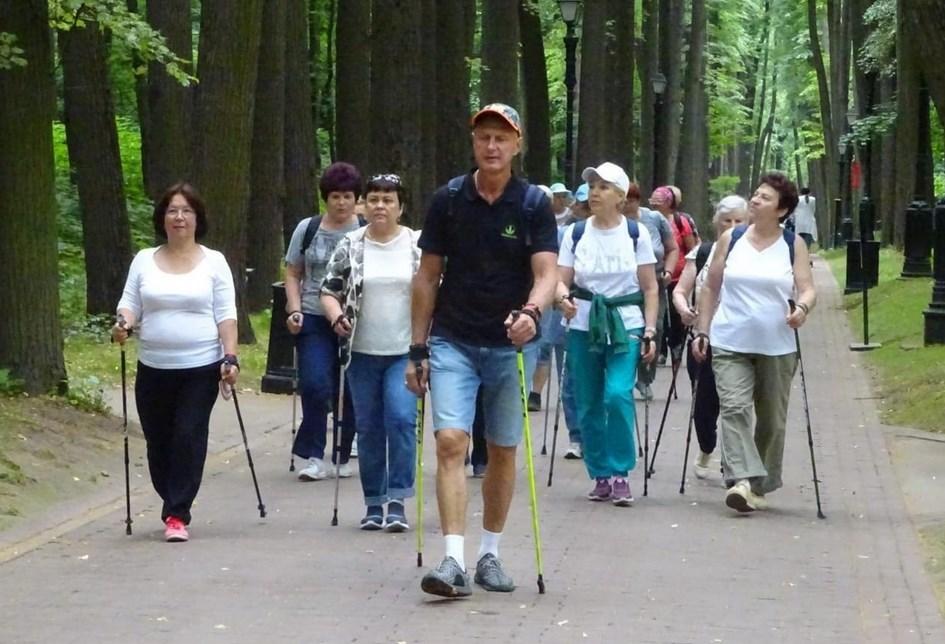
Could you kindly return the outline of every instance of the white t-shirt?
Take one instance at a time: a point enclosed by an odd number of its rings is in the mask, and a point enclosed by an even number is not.
[[[413,275],[413,255],[410,229],[403,227],[400,234],[388,242],[380,243],[364,238],[363,292],[352,347],[352,351],[373,355],[399,355],[408,353],[411,337],[410,305],[411,301],[411,282]]]
[[[815,215],[816,209],[816,199],[808,195],[806,196],[801,196],[794,212],[795,231],[799,234],[803,233],[811,235],[814,241],[817,241],[817,228]]]
[[[788,246],[782,235],[775,242],[760,252],[744,236],[733,245],[726,260],[718,309],[711,324],[710,341],[713,346],[733,352],[778,356],[796,352],[796,347],[793,332],[786,322],[789,306],[787,301],[793,294],[794,278]]]
[[[133,259],[118,308],[130,309],[140,325],[138,353],[139,360],[147,366],[160,369],[181,369],[206,366],[222,359],[223,353],[217,325],[224,320],[237,320],[237,314],[232,274],[223,255],[219,252],[200,245],[204,257],[190,272],[179,274],[167,273],[160,269],[153,258],[158,248],[142,249]]]
[[[717,243],[713,242],[705,263],[702,268],[696,275],[694,285],[694,292],[695,302],[698,303],[700,298],[701,292],[707,278],[708,270],[717,247]],[[685,261],[692,261],[695,265],[697,258],[699,246],[695,246],[685,257]]]
[[[625,219],[611,229],[599,229],[594,225],[596,218],[592,216],[587,221],[584,232],[577,245],[576,254],[572,252],[574,224],[570,225],[565,229],[558,256],[558,266],[574,268],[574,284],[595,293],[610,297],[621,296],[641,291],[636,270],[639,266],[656,263],[650,235],[645,226],[638,225],[639,235],[635,254]],[[644,319],[639,306],[625,304],[618,308],[626,330],[644,327]],[[590,301],[575,299],[577,313],[570,323],[570,328],[582,331],[588,331]]]

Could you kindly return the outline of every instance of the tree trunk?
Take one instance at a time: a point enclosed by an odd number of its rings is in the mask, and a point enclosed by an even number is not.
[[[655,98],[652,86],[652,80],[659,68],[659,40],[658,9],[656,0],[643,0],[642,32],[643,46],[640,53],[639,78],[641,90],[640,107],[639,152],[639,169],[638,176],[642,195],[646,196],[655,188],[653,163],[654,157],[654,102]]]
[[[328,65],[321,65],[321,35],[323,31],[323,6],[327,3],[334,3],[334,0],[310,0],[307,11],[307,23],[308,36],[307,45],[303,37],[302,43],[305,47],[305,72],[309,78],[309,83],[305,87],[310,91],[310,103],[309,107],[311,127],[313,163],[312,175],[317,177],[320,173],[323,166],[318,132],[323,120],[322,92],[320,88],[320,82],[319,71]],[[329,164],[332,159],[333,145],[329,144]],[[291,23],[287,27],[287,34],[295,28]],[[332,96],[328,95],[323,98],[329,103]],[[329,122],[328,132],[335,133]],[[329,37],[327,45],[331,46],[333,39]],[[290,4],[288,11],[292,11],[291,4],[295,0],[289,0]],[[294,77],[287,75],[287,81]],[[287,60],[289,46],[287,42]],[[317,201],[315,207],[316,212],[318,208]],[[329,115],[333,110],[328,110]]]
[[[688,54],[682,136],[677,176],[677,183],[684,196],[688,211],[696,217],[699,227],[703,230],[711,229],[711,210],[709,202],[707,173],[709,161],[708,142],[708,100],[705,87],[707,23],[705,0],[692,0],[691,31]]]
[[[0,2],[0,24],[4,30],[17,35],[17,42],[29,64],[0,71],[0,169],[0,240],[0,311],[0,368],[9,369],[13,378],[22,380],[26,391],[35,394],[49,392],[55,385],[64,390],[66,376],[59,313],[56,207],[54,195],[54,168],[51,124],[55,108],[55,91],[52,68],[52,56],[47,4],[45,0]]]
[[[149,194],[148,189],[152,181],[150,163],[154,156],[151,146],[152,135],[150,128],[150,110],[148,104],[148,94],[149,90],[147,74],[134,72],[138,129],[139,133],[141,168],[142,178],[145,194]],[[138,0],[126,0],[128,11],[141,16]],[[134,70],[141,68],[143,63],[139,55],[133,52],[131,56],[131,63]]]
[[[370,172],[394,172],[403,177],[409,203],[421,203],[423,198],[422,171],[422,126],[421,113],[425,107],[422,103],[421,56],[421,6],[416,3],[402,3],[397,0],[374,0],[373,15],[386,17],[374,23],[374,35],[372,39],[372,61],[385,61],[385,65],[371,65],[371,148]],[[407,217],[408,221],[416,226],[420,221],[418,214],[410,213]]]
[[[480,105],[496,102],[506,103],[516,109],[520,108],[518,90],[519,48],[519,28],[517,12],[512,11],[512,0],[482,0],[481,5],[482,23]]]
[[[319,67],[317,71],[323,71],[325,76],[323,85],[323,101],[319,103],[317,92],[318,84],[315,79],[317,75],[314,69],[312,73],[313,79],[313,105],[318,104],[319,108],[318,114],[312,114],[316,129],[321,128],[327,132],[330,158],[334,160],[338,158],[335,136],[336,129],[335,124],[336,114],[333,103],[330,99],[333,85],[335,40],[334,36],[337,17],[337,5],[336,0],[326,0],[327,6],[327,23],[324,29],[327,39],[325,50],[325,64]],[[316,28],[316,24],[310,24],[310,49],[322,30]],[[313,0],[313,6],[319,3],[319,0]],[[320,50],[314,49],[315,53]]]
[[[577,128],[577,159],[575,176],[579,176],[583,167],[596,166],[607,160],[608,136],[608,112],[615,107],[608,100],[608,93],[615,80],[608,74],[607,53],[607,41],[613,34],[608,33],[607,22],[609,18],[608,3],[603,1],[584,4],[580,42],[582,62],[591,64],[582,64],[579,77],[579,97]]]
[[[335,96],[336,102],[336,140],[338,159],[352,163],[360,168],[365,168],[369,156],[370,130],[364,125],[369,122],[371,53],[371,0],[345,0],[343,11],[339,11],[337,19]],[[432,47],[429,54],[434,55]]]
[[[284,215],[285,186],[284,169],[285,118],[286,114],[285,96],[286,16],[287,0],[267,0],[264,9],[255,99],[251,169],[251,186],[249,214],[247,225],[247,264],[252,270],[247,277],[247,306],[250,311],[259,311],[269,307],[271,300],[271,284],[278,280],[283,249],[282,231]]]
[[[156,201],[170,185],[191,177],[192,144],[195,138],[193,123],[193,88],[183,86],[166,72],[161,64],[150,63],[148,74],[148,124],[141,132],[149,137],[142,148],[143,165],[146,169],[146,190],[151,199]],[[147,17],[152,27],[162,33],[167,40],[167,45],[175,54],[188,61],[193,57],[191,0],[162,0],[158,2],[147,2]]]
[[[440,37],[437,31],[437,14],[451,10],[432,0],[422,0],[422,8],[420,30],[420,42],[423,43],[418,52],[421,68],[421,98],[424,108],[420,113],[421,151],[418,184],[419,192],[414,193],[410,206],[411,214],[418,213],[414,220],[419,219],[420,213],[425,213],[436,187],[436,169],[438,146],[436,135],[439,92],[437,86],[441,76],[439,68],[439,49]]]
[[[838,140],[832,121],[831,96],[829,89],[827,73],[820,43],[816,9],[818,0],[807,0],[808,28],[812,57],[818,84],[820,112],[824,143],[824,162],[819,166],[823,176],[821,199],[827,204],[826,213],[826,230],[835,231],[833,199],[838,193],[840,176],[837,167],[838,154],[837,150]],[[821,237],[826,242],[829,237]]]
[[[881,231],[881,237],[883,245],[892,245],[894,238],[896,198],[896,173],[897,135],[896,127],[891,127],[881,139],[881,150],[878,160],[880,168],[880,176],[878,184],[878,197],[876,207],[876,211]],[[895,100],[896,82],[894,78],[882,78],[879,85],[880,97],[880,104],[886,104]]]
[[[771,50],[770,37],[771,32],[770,27],[771,18],[770,11],[770,2],[766,1],[764,5],[764,14],[761,43],[762,50],[761,59],[761,70],[756,82],[760,82],[760,89],[756,94],[758,101],[758,105],[754,106],[753,115],[755,122],[752,134],[752,140],[753,144],[750,167],[748,171],[747,191],[753,189],[753,185],[761,175],[762,158],[764,145],[764,130],[768,87],[770,51]]]
[[[900,0],[900,10],[912,43],[918,53],[918,61],[921,66],[931,97],[936,107],[941,124],[945,127],[945,67],[942,63],[945,58],[945,11],[940,0]]]
[[[666,184],[672,184],[675,180],[674,172],[679,149],[682,91],[682,62],[684,5],[683,0],[661,0],[659,21],[660,39],[660,67],[667,80],[663,101],[663,115],[660,120],[661,130],[657,139],[661,148],[659,156],[661,168],[658,174]]]
[[[466,171],[472,164],[470,151],[469,130],[470,107],[469,100],[469,70],[468,59],[471,55],[475,12],[475,0],[463,0],[464,9],[455,8],[437,12],[438,49],[437,100],[437,155],[436,184],[443,184],[451,177]],[[473,20],[467,18],[471,15]]]
[[[288,247],[289,240],[298,223],[303,219],[318,212],[318,203],[315,190],[316,146],[311,99],[312,95],[312,81],[310,55],[308,43],[308,0],[288,0],[286,35],[286,62],[285,109],[284,170],[286,195],[283,228],[284,243]]]
[[[537,0],[519,0],[518,13],[521,28],[522,62],[521,70],[525,110],[525,125],[526,129],[524,165],[525,173],[532,183],[551,184],[550,110],[547,73],[541,19]]]
[[[131,255],[130,231],[123,187],[124,183],[104,40],[97,22],[87,22],[85,27],[59,32],[60,55],[62,62],[66,133],[71,166],[75,170],[83,230],[86,283],[86,311],[90,314],[113,314],[117,303],[121,296]]]
[[[206,203],[210,225],[210,244],[225,255],[233,273],[239,317],[239,339],[241,343],[254,343],[255,339],[248,315],[246,296],[246,242],[255,88],[257,79],[263,0],[244,0],[236,4],[223,0],[203,0],[202,7],[198,70],[200,81],[197,89],[194,169],[198,187]]]
[[[610,91],[609,129],[611,134],[609,138],[609,158],[625,169],[631,177],[635,176],[633,155],[634,145],[634,88],[633,84],[635,57],[635,3],[622,0],[610,0],[610,19],[612,26],[612,36],[608,41],[608,60],[612,83]]]

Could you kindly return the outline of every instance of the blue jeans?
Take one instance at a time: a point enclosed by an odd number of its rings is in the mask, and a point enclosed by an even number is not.
[[[434,432],[443,429],[460,429],[470,434],[475,416],[477,392],[481,392],[486,442],[502,447],[515,447],[521,442],[523,429],[523,414],[520,382],[517,367],[517,353],[514,347],[483,347],[454,341],[435,336],[430,338],[430,393],[433,410]],[[536,361],[537,347],[533,342],[523,347],[526,383],[530,382]]]
[[[335,407],[339,391],[339,373],[338,336],[331,330],[330,323],[321,315],[304,314],[302,331],[296,337],[298,357],[300,397],[302,402],[302,419],[292,449],[293,453],[303,459],[324,457],[327,440],[327,415]],[[355,433],[355,419],[349,391],[346,386],[343,409],[340,463],[348,462]]]
[[[380,356],[353,352],[348,372],[350,387],[357,416],[358,431],[358,454],[361,483],[366,506],[381,505],[390,500],[400,500],[414,496],[416,445],[415,430],[417,414],[417,397],[408,390],[404,382],[407,355]]]

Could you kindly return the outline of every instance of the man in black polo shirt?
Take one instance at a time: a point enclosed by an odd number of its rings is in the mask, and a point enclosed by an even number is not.
[[[488,590],[508,592],[515,588],[498,557],[498,548],[514,489],[516,448],[522,437],[522,412],[515,349],[522,346],[530,371],[534,364],[537,347],[531,341],[536,335],[542,310],[551,302],[557,281],[557,231],[549,199],[512,174],[512,161],[521,149],[521,121],[516,111],[505,104],[490,104],[475,114],[471,120],[473,149],[477,168],[435,192],[419,243],[423,253],[412,291],[412,347],[406,375],[409,388],[419,396],[426,391],[429,379],[437,453],[437,497],[446,552],[442,563],[423,577],[421,588],[428,593],[450,597],[465,596],[472,592],[465,569],[464,543],[467,497],[464,461],[475,412],[477,390],[481,387],[488,449],[488,465],[482,488],[484,502],[482,543],[477,557],[475,581]]]

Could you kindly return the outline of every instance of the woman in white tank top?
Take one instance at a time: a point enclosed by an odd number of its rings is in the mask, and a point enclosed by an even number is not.
[[[804,324],[816,301],[806,244],[780,226],[798,204],[797,187],[780,172],[763,175],[749,205],[751,225],[725,232],[719,239],[699,301],[699,316],[693,358],[703,361],[711,345],[713,355],[712,366],[720,401],[720,432],[724,478],[729,487],[725,504],[742,513],[767,507],[766,494],[782,487],[781,472],[787,410],[797,351],[792,331]],[[798,302],[794,312],[789,309],[788,299]]]

